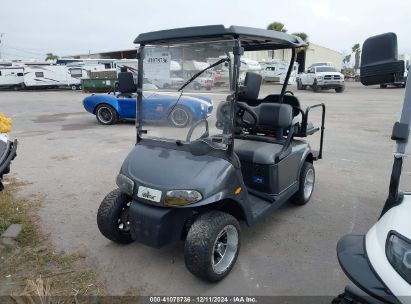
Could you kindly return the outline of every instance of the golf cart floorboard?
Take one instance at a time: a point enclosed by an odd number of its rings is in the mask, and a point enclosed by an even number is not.
[[[296,192],[299,184],[295,183],[287,189],[281,194],[276,196],[265,194],[248,188],[248,196],[249,204],[253,218],[253,222],[255,223],[263,219],[264,217],[269,215],[273,211],[281,207],[285,203],[286,203],[291,196]],[[267,196],[267,198],[264,197]]]
[[[250,206],[252,213],[254,219],[258,218],[262,215],[271,207],[273,203],[267,200],[261,198],[257,196],[250,193],[249,194]]]

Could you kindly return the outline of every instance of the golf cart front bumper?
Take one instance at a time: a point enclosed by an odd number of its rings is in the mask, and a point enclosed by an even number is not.
[[[188,222],[194,213],[190,208],[171,208],[152,206],[136,200],[133,200],[130,206],[129,213],[131,235],[134,240],[151,247],[159,248],[174,241],[180,240],[183,238],[186,226]]]
[[[344,272],[354,284],[362,290],[358,290],[347,286],[345,291],[348,296],[366,303],[387,303],[398,304],[400,303],[384,283],[375,272],[369,261],[365,247],[365,235],[347,235],[340,239],[337,245],[337,254],[339,262]]]

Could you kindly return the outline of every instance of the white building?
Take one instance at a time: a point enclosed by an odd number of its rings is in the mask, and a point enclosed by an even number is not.
[[[300,52],[297,56],[296,60],[299,64],[299,71],[301,72],[312,64],[316,62],[330,62],[339,69],[343,68],[342,67],[343,54],[339,52],[316,44],[310,43],[304,57],[304,52]],[[284,49],[286,50],[264,51],[246,52],[245,57],[261,62],[268,61],[272,59],[276,59],[288,61],[291,59],[291,49]]]

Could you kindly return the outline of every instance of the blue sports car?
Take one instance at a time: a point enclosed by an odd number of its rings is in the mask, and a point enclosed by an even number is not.
[[[185,127],[189,125],[193,122],[202,119],[206,119],[210,114],[213,108],[211,99],[203,96],[191,96],[183,95],[179,100],[177,95],[170,95],[163,93],[154,93],[143,97],[143,121],[167,121],[172,125],[176,127]],[[83,101],[84,108],[89,112],[96,115],[97,121],[104,125],[114,124],[121,120],[136,119],[136,94],[124,95],[119,93],[113,95],[109,94],[103,95],[93,95],[86,97]]]

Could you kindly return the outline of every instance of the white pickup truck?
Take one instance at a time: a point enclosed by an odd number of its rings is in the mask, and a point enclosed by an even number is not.
[[[312,66],[307,69],[307,72],[299,74],[297,78],[297,89],[301,90],[305,90],[307,86],[311,87],[315,92],[322,89],[333,89],[339,93],[343,92],[345,88],[344,81],[344,77],[335,67],[329,66]]]

